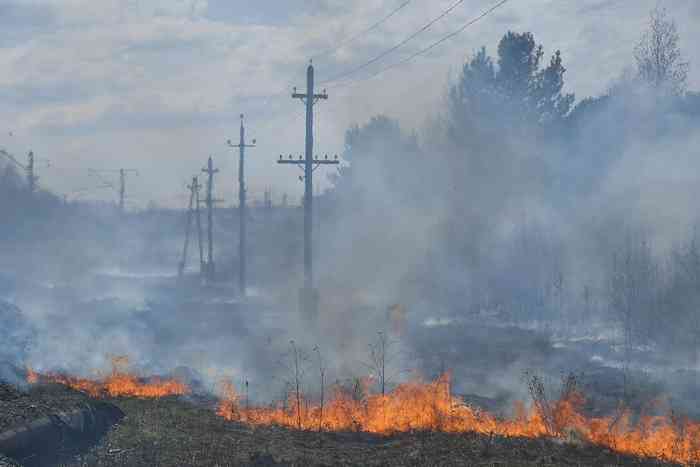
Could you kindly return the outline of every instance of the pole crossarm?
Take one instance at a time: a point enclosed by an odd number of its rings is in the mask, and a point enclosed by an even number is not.
[[[311,162],[313,166],[311,170],[315,171],[322,165],[336,165],[340,164],[337,154],[334,159],[330,159],[326,155],[324,159],[318,158],[314,158]],[[277,162],[279,164],[288,164],[297,165],[301,170],[305,170],[305,160],[300,157],[300,158],[296,160],[292,158],[288,159],[284,159],[281,154]]]
[[[327,100],[328,96],[324,88],[322,93],[313,94],[312,105],[316,103],[319,100]],[[304,102],[308,99],[309,93],[298,93],[294,87],[294,91],[292,94],[292,98],[299,99]]]

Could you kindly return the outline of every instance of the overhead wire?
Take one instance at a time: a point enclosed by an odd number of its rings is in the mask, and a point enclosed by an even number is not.
[[[364,35],[376,29],[402,10],[409,4],[410,4],[412,0],[406,0],[393,10],[381,19],[363,30],[340,41],[336,46],[326,50],[313,56],[312,55],[312,60],[332,54],[341,48],[353,42]]]
[[[374,57],[368,60],[360,65],[346,71],[333,76],[320,82],[321,85],[337,81],[354,74],[377,62],[388,55],[397,50],[415,38],[422,33],[426,31],[439,21],[450,14],[459,6],[464,3],[465,0],[458,0],[451,5],[438,16],[434,18],[417,30],[398,43]]]
[[[329,86],[332,88],[337,88],[354,85],[374,78],[392,69],[407,63],[437,47],[443,43],[463,32],[469,27],[483,19],[508,2],[510,0],[502,0],[493,5],[476,17],[464,24],[456,30],[446,35],[424,48],[399,61],[393,63],[365,77],[352,80],[342,81],[335,85]]]
[[[331,48],[312,56],[312,60],[328,55],[353,42],[362,36],[376,29],[409,5],[413,0],[405,0],[397,7],[392,10],[386,15],[379,20],[357,33],[347,37],[339,42],[335,47]],[[276,93],[265,96],[265,102],[268,102],[272,99],[285,95],[288,89],[294,85],[290,82],[286,87]],[[305,119],[305,115],[297,110],[291,110],[284,116],[293,116],[296,121]],[[271,122],[258,129],[258,131],[266,129],[275,123]],[[457,3],[461,3],[465,0],[461,0]]]
[[[4,149],[0,149],[0,155],[4,156],[12,162],[19,167],[24,170],[26,170],[26,166],[25,166],[16,159],[12,154],[5,150]]]

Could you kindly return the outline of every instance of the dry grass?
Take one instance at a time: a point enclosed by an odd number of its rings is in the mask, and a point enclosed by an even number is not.
[[[254,428],[226,421],[215,415],[210,408],[196,406],[175,398],[158,400],[122,400],[114,401],[128,416],[106,436],[100,444],[65,467],[176,467],[195,466],[199,467],[254,466],[493,466],[507,467],[576,466],[634,466],[669,465],[656,462],[626,458],[594,447],[541,440],[511,439],[480,436],[475,434],[455,435],[440,433],[411,433],[390,437],[380,437],[359,433],[328,433],[300,432],[274,427]]]

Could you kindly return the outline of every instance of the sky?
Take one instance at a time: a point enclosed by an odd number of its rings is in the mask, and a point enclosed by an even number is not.
[[[0,0],[0,146],[23,158],[30,149],[35,151],[40,185],[70,199],[116,199],[116,193],[88,173],[88,169],[107,170],[102,176],[116,183],[119,167],[137,169],[127,180],[128,207],[142,208],[153,202],[161,206],[184,207],[187,199],[186,185],[211,155],[221,172],[215,178],[216,193],[228,205],[236,204],[238,152],[225,146],[228,138],[238,143],[239,114],[245,114],[248,139],[257,138],[257,146],[245,154],[249,197],[259,201],[268,187],[277,203],[285,192],[298,201],[303,189],[295,167],[275,164],[279,155],[304,152],[304,104],[291,98],[292,86],[305,90],[305,67],[313,57],[318,82],[351,70],[405,39],[454,4],[456,0],[413,0],[378,28],[361,33],[407,0],[258,0],[254,2],[235,0]],[[448,15],[398,49],[355,75],[359,82],[346,86],[326,82],[329,99],[316,104],[316,153],[342,154],[344,132],[351,123],[361,124],[380,112],[399,119],[406,130],[419,130],[440,111],[446,90],[467,58],[483,44],[493,54],[500,37],[507,31],[531,31],[548,55],[560,48],[567,68],[567,88],[581,98],[602,93],[634,62],[633,50],[648,21],[649,11],[659,3],[677,22],[684,58],[690,62],[689,88],[700,91],[700,17],[700,0],[513,0],[425,55],[368,80],[363,78],[416,52],[463,25],[497,2],[493,0],[464,0]],[[319,185],[327,185],[327,167],[315,172]]]

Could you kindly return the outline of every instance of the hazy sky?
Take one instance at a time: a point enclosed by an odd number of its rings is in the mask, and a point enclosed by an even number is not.
[[[90,191],[72,196],[107,199],[117,196],[107,189],[95,189],[101,182],[87,175],[87,168],[137,168],[140,174],[129,179],[129,193],[134,206],[143,206],[150,200],[174,206],[185,205],[185,181],[200,170],[209,154],[221,170],[216,191],[229,203],[235,200],[238,153],[225,147],[226,139],[238,140],[238,114],[246,113],[249,138],[258,138],[259,147],[248,152],[249,193],[259,200],[266,186],[271,186],[276,202],[285,191],[297,200],[303,190],[296,169],[274,163],[280,153],[303,152],[303,105],[289,96],[292,85],[305,89],[304,72],[309,58],[327,50],[377,21],[406,0],[84,0],[0,0],[0,145],[21,156],[30,148],[52,165],[38,164],[41,185],[62,194],[84,189]],[[330,99],[317,105],[317,153],[341,153],[345,127],[382,112],[401,119],[407,128],[417,128],[438,109],[448,82],[456,75],[464,59],[483,44],[493,53],[498,40],[507,30],[532,31],[548,54],[561,48],[567,68],[568,87],[580,97],[600,93],[633,62],[632,51],[657,0],[511,0],[499,10],[423,57],[355,86],[328,89]],[[362,63],[404,39],[456,1],[452,0],[414,0],[378,29],[315,61],[318,81]],[[700,89],[700,5],[699,0],[662,0],[677,22],[685,58],[690,61],[690,88]],[[371,72],[413,53],[454,30],[496,2],[492,0],[466,0],[448,16],[404,46],[366,70]],[[323,168],[315,174],[324,179]]]

